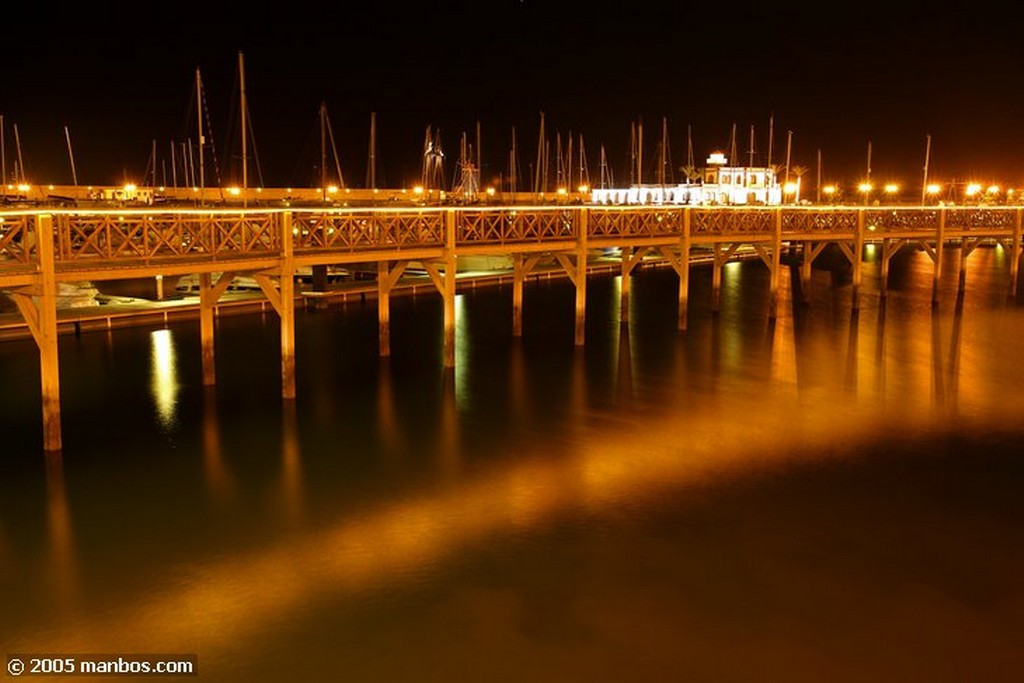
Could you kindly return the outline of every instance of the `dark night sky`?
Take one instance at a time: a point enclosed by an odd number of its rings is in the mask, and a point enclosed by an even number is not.
[[[667,121],[673,166],[685,164],[688,125],[699,164],[713,148],[726,150],[735,123],[741,163],[749,160],[750,130],[754,125],[756,163],[766,163],[769,120],[774,120],[774,163],[785,160],[787,131],[792,131],[791,163],[817,175],[817,150],[822,153],[823,179],[853,184],[865,172],[868,141],[872,142],[872,178],[920,185],[927,135],[932,137],[931,176],[1024,184],[1019,158],[1024,150],[1024,48],[1018,36],[1024,12],[981,5],[948,9],[848,3],[849,7],[717,2],[544,3],[533,0],[471,3],[378,4],[376,9],[281,8],[235,20],[137,15],[135,21],[53,16],[51,23],[25,24],[20,40],[6,43],[0,99],[8,174],[15,156],[14,124],[28,175],[37,182],[72,183],[64,126],[68,126],[79,184],[111,184],[142,178],[155,140],[161,165],[169,164],[171,142],[195,137],[195,70],[201,70],[220,175],[226,184],[239,151],[239,52],[244,55],[246,94],[260,170],[250,170],[250,185],[287,186],[315,186],[320,155],[319,106],[325,103],[347,185],[365,185],[371,111],[377,116],[378,185],[399,186],[417,179],[426,126],[439,127],[449,160],[455,160],[463,132],[472,144],[480,121],[485,182],[506,170],[513,125],[523,174],[535,159],[541,110],[550,140],[584,137],[591,177],[597,177],[601,144],[618,180],[626,180],[631,121],[644,121],[644,157],[654,162],[663,116]]]

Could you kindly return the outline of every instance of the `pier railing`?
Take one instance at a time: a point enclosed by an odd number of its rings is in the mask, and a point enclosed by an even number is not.
[[[686,329],[690,262],[694,247],[713,257],[711,308],[717,311],[723,266],[743,244],[749,245],[770,271],[769,317],[777,316],[782,251],[799,254],[800,290],[806,297],[813,261],[829,243],[836,244],[851,264],[853,308],[859,305],[864,244],[881,243],[880,293],[885,296],[889,260],[905,244],[918,243],[934,261],[932,300],[937,302],[944,247],[952,241],[960,250],[959,289],[963,292],[966,258],[983,241],[996,241],[1009,251],[1011,291],[1016,293],[1023,207],[702,207],[566,205],[546,207],[419,207],[320,209],[73,210],[0,211],[0,288],[15,302],[40,351],[44,450],[61,450],[57,302],[60,282],[196,274],[199,280],[199,310],[204,385],[215,384],[214,305],[238,274],[250,274],[280,318],[282,398],[295,399],[295,274],[300,268],[352,263],[373,264],[376,273],[380,355],[390,354],[389,294],[411,262],[419,262],[443,299],[445,368],[454,367],[456,278],[459,255],[511,255],[513,276],[513,334],[521,334],[524,278],[546,252],[576,287],[576,345],[584,340],[588,260],[595,251],[620,247],[623,304],[619,315],[628,316],[629,273],[648,254],[659,254],[679,274],[678,329]]]
[[[280,259],[287,245],[299,263],[325,263],[431,257],[447,249],[460,253],[497,253],[559,251],[585,240],[595,245],[672,244],[686,237],[695,244],[780,241],[874,241],[892,239],[933,241],[989,237],[1009,239],[1019,236],[1023,206],[976,207],[835,207],[831,206],[737,207],[594,206],[548,207],[437,207],[298,210],[256,209],[204,210],[113,209],[109,211],[44,210],[0,212],[0,286],[20,282],[26,274],[38,272],[39,217],[52,216],[55,269],[59,280],[83,276],[101,277],[112,271],[134,270],[158,272],[162,266],[208,272],[223,264],[240,262],[254,268]]]

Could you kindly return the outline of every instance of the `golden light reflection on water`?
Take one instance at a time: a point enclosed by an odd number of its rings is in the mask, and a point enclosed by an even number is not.
[[[222,505],[227,504],[234,499],[235,489],[233,478],[224,460],[216,402],[216,387],[207,385],[204,389],[203,410],[203,460],[205,480],[211,499]]]
[[[158,417],[165,428],[173,425],[176,419],[177,396],[180,388],[177,373],[175,348],[171,329],[159,329],[151,332],[151,390]]]
[[[667,491],[685,496],[686,487],[796,462],[843,457],[844,449],[896,429],[907,435],[934,423],[936,407],[957,407],[962,384],[974,415],[981,413],[994,424],[1019,417],[1020,404],[1001,405],[989,384],[994,374],[981,361],[961,363],[962,320],[947,313],[907,330],[881,307],[848,317],[847,326],[811,344],[800,333],[801,322],[786,316],[765,328],[763,353],[753,356],[778,382],[757,385],[762,392],[731,393],[726,400],[703,400],[663,406],[661,416],[645,417],[639,429],[623,419],[612,428],[588,429],[583,353],[574,354],[571,382],[572,429],[569,436],[526,456],[494,458],[500,464],[475,479],[456,478],[459,446],[455,384],[447,385],[442,416],[442,451],[454,453],[439,489],[407,496],[351,516],[340,517],[326,528],[279,538],[254,551],[172,570],[177,579],[157,592],[129,600],[101,615],[27,630],[11,650],[53,648],[68,652],[118,648],[135,650],[188,649],[201,637],[203,649],[228,644],[287,620],[281,616],[347,593],[368,593],[428,572],[481,541],[537,531],[566,514],[601,512],[620,505],[641,505]],[[292,420],[286,413],[281,486],[294,511],[302,511],[301,460]],[[692,368],[677,345],[673,381],[684,386]],[[897,326],[894,343],[883,343],[880,328],[872,346],[860,338],[872,335],[871,316],[877,315],[876,328]],[[523,395],[524,373],[515,371],[517,354],[513,346],[512,386]],[[619,369],[621,374],[629,333],[620,329]],[[51,526],[54,548],[71,535]],[[888,387],[887,363],[900,367]],[[514,410],[526,411],[525,397],[513,401]],[[899,411],[891,418],[888,404],[899,401]],[[839,377],[832,385],[823,376],[831,370]],[[499,457],[509,447],[498,443]]]
[[[302,609],[346,590],[364,594],[428,571],[479,541],[535,530],[572,511],[599,513],[610,505],[635,504],[670,489],[793,461],[826,457],[814,446],[839,440],[851,443],[871,435],[885,423],[882,411],[837,402],[794,424],[791,401],[750,397],[748,406],[734,405],[728,410],[709,404],[688,417],[685,433],[674,416],[644,423],[642,430],[623,425],[569,443],[552,444],[549,452],[536,452],[478,478],[429,493],[412,495],[358,515],[337,520],[331,528],[281,539],[251,553],[180,569],[174,575],[188,576],[152,595],[143,595],[99,617],[73,622],[67,630],[52,625],[34,633],[28,629],[14,648],[59,646],[66,651],[82,651],[115,644],[124,649],[187,648],[199,633],[206,649],[222,639],[225,646],[252,632],[273,627],[287,611]],[[286,461],[281,486],[293,495],[298,490]],[[187,613],[188,620],[170,617]]]
[[[58,604],[69,605],[76,601],[78,579],[73,530],[67,497],[62,456],[58,454],[46,454],[47,507],[47,516],[49,535],[50,560],[46,565],[49,576],[49,585]]]

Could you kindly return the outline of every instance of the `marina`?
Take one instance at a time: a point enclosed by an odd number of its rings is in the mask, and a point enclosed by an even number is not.
[[[92,10],[90,20],[21,27],[10,34],[0,125],[0,651],[9,677],[133,673],[169,663],[164,675],[233,683],[340,680],[364,683],[638,681],[837,683],[1013,681],[1024,679],[1024,458],[1024,366],[1016,363],[1024,326],[1019,268],[1024,246],[1018,39],[1013,11],[851,6],[838,15],[790,5],[641,3],[615,8],[517,0],[460,6],[342,6],[240,17]]]

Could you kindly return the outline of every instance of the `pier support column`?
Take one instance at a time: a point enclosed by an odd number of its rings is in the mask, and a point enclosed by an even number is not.
[[[891,251],[894,244],[899,245],[901,242],[886,239],[882,239],[882,243],[880,273],[880,298],[884,300],[887,296]]]
[[[781,208],[775,210],[774,230],[770,268],[770,293],[769,318],[773,319],[777,318],[778,310],[778,295],[781,266],[781,262],[782,240],[781,236],[782,224],[782,217]]]
[[[513,336],[517,338],[522,337],[522,312],[524,272],[524,256],[518,253],[513,255]]]
[[[226,272],[221,274],[216,284],[212,283],[212,273],[200,273],[199,277],[200,293],[200,324],[203,382],[206,387],[216,384],[215,357],[215,306],[234,278],[236,273]]]
[[[716,243],[712,245],[713,253],[712,288],[712,313],[715,314],[719,313],[720,303],[722,273],[725,265],[732,257],[740,245],[739,243],[735,243],[724,245],[720,245]]]
[[[680,258],[676,270],[679,277],[678,306],[678,318],[677,327],[681,332],[688,328],[688,301],[690,258],[691,218],[691,210],[688,206],[683,212],[683,228],[680,243]]]
[[[812,274],[812,266],[815,255],[813,244],[809,241],[802,242],[802,258],[799,270],[800,280],[801,300],[805,303],[809,303],[810,299],[810,285]]]
[[[857,229],[851,255],[852,275],[852,310],[856,311],[860,309],[860,304],[862,280],[862,266],[866,225],[865,224],[865,212],[861,210],[858,214],[858,222]]]
[[[37,241],[42,287],[38,317],[38,344],[40,351],[41,381],[43,408],[43,443],[45,452],[62,451],[62,443],[57,316],[56,304],[57,296],[57,287],[55,271],[54,237],[53,218],[49,215],[40,215],[36,224],[38,237]]]
[[[210,295],[213,288],[211,273],[200,273],[199,278],[200,300],[200,325],[202,370],[204,387],[216,384],[214,329],[214,307],[215,299]]]
[[[282,399],[294,399],[296,395],[295,362],[295,281],[294,248],[292,230],[292,213],[281,213],[281,266],[261,273],[254,273],[254,278],[280,318]],[[271,279],[272,275],[277,277],[277,286]]]
[[[388,262],[381,260],[378,264],[378,323],[379,353],[380,357],[390,357],[390,320],[389,303],[390,289],[387,285],[389,270]]]
[[[384,357],[390,356],[390,292],[395,286],[408,265],[409,261],[399,261],[392,270],[388,261],[379,261],[378,266],[378,318],[379,340],[379,356]]]
[[[11,293],[36,342],[40,357],[43,434],[43,447],[46,452],[58,452],[62,450],[57,313],[57,286],[55,270],[54,236],[53,219],[48,213],[37,216],[34,225],[34,240],[39,266],[37,284]]]
[[[446,213],[445,227],[446,231],[444,262],[443,292],[444,306],[444,368],[450,369],[455,367],[455,334],[456,330],[455,307],[456,285],[456,216],[455,211],[450,209]]]
[[[713,251],[712,278],[712,293],[711,310],[713,314],[719,313],[722,272],[724,265],[724,260],[721,255],[721,249],[719,244],[712,244]]]
[[[1017,209],[1015,213],[1015,222],[1010,251],[1010,297],[1016,297],[1018,285],[1019,262],[1021,254],[1022,220],[1022,209]]]
[[[328,284],[328,269],[326,264],[322,265],[315,265],[311,267],[312,283],[312,291],[322,292],[327,290]]]
[[[621,247],[621,268],[620,291],[620,322],[628,322],[629,316],[629,303],[631,279],[633,248],[628,246]]]
[[[945,232],[946,210],[940,208],[939,222],[936,235],[936,242],[933,254],[934,268],[933,272],[932,303],[937,304],[939,300],[940,277],[942,265],[944,248]]]
[[[280,316],[281,346],[282,398],[287,399],[294,399],[296,395],[295,362],[295,284],[294,247],[292,231],[292,214],[289,212],[282,215],[282,246],[283,256],[279,281],[280,303],[279,312]]]
[[[527,257],[522,254],[513,254],[513,337],[522,337],[523,286],[526,277],[533,269],[539,260],[540,256],[533,256]]]
[[[62,450],[57,317],[57,288],[55,265],[53,219],[51,215],[42,214],[35,219],[34,232],[27,235],[34,243],[39,266],[39,273],[35,284],[10,292],[30,331],[39,349],[40,358],[43,434],[43,447],[46,452],[58,452]]]
[[[575,345],[579,347],[584,345],[585,337],[587,266],[587,242],[589,227],[589,213],[586,208],[578,209],[578,229],[576,259],[576,308],[575,331]]]

